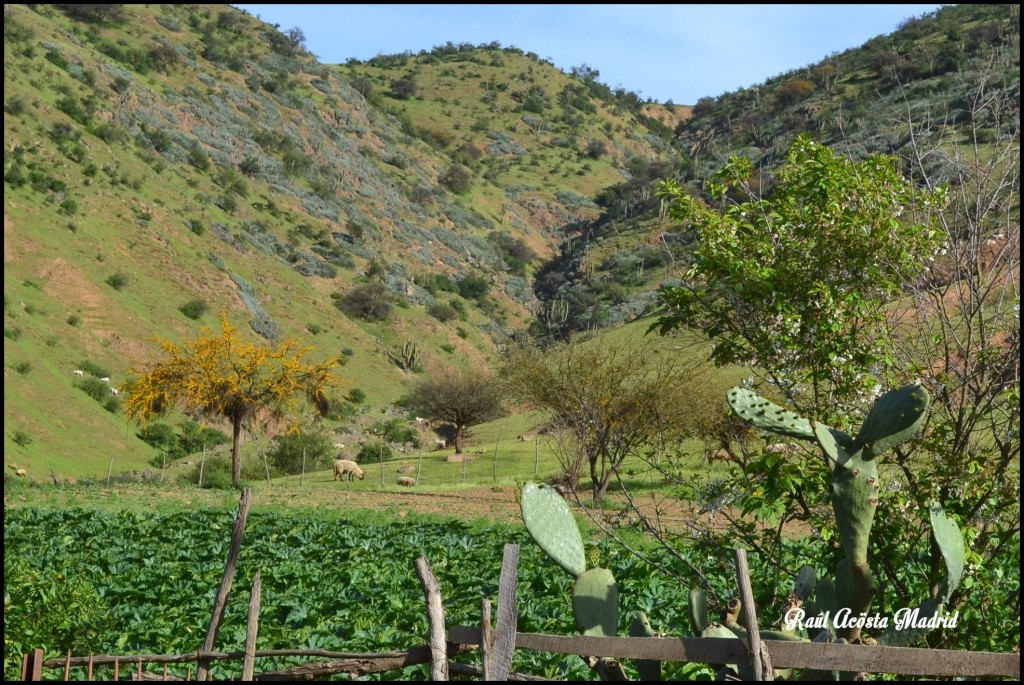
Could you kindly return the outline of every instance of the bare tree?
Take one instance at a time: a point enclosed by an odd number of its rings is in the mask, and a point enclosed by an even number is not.
[[[600,506],[613,476],[628,458],[656,452],[664,445],[677,443],[687,426],[689,405],[686,396],[700,373],[698,366],[683,355],[659,347],[649,340],[621,345],[595,340],[584,343],[573,341],[549,348],[524,347],[512,351],[503,368],[503,374],[509,382],[514,395],[533,406],[551,411],[554,426],[572,437],[558,442],[563,466],[583,462],[589,466],[594,506]]]
[[[447,368],[433,373],[415,385],[407,401],[407,406],[419,415],[435,421],[451,425],[455,431],[454,441],[457,455],[463,452],[468,427],[497,418],[502,414],[503,388],[496,377],[482,371],[470,369],[462,370]]]

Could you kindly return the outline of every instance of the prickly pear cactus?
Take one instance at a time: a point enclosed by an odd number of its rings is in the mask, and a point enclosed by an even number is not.
[[[611,571],[603,568],[595,568],[586,571],[577,577],[574,587],[572,601],[575,620],[578,628],[582,634],[596,636],[613,636],[617,634],[618,616],[618,586]]]
[[[544,484],[527,483],[523,488],[521,498],[521,509],[524,522],[530,534],[543,550],[564,569],[577,578],[586,570],[586,563],[584,547],[577,524],[562,496],[552,488]]]
[[[854,438],[824,424],[807,420],[747,390],[733,387],[726,398],[735,413],[756,427],[791,437],[816,441],[833,466],[830,482],[830,495],[840,539],[845,555],[837,566],[835,584],[825,579],[817,581],[815,609],[829,612],[833,616],[838,608],[849,608],[854,616],[868,611],[877,590],[867,558],[873,520],[879,501],[880,485],[876,457],[914,436],[923,423],[930,399],[926,389],[915,384],[887,392],[875,402]],[[920,606],[930,611],[937,610],[959,584],[963,569],[964,547],[962,535],[954,522],[948,518],[934,505],[931,514],[933,531],[947,568],[947,577],[938,594]],[[861,629],[854,627],[841,630],[842,637],[852,641],[859,636]],[[904,630],[900,636],[882,636],[903,641],[917,637]]]

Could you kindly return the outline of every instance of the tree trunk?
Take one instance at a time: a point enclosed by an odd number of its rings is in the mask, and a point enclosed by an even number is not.
[[[239,484],[241,477],[240,450],[241,428],[242,421],[241,417],[236,415],[232,420],[233,426],[232,464],[232,483],[235,485]]]
[[[464,426],[456,424],[454,441],[455,445],[455,453],[459,455],[463,454],[464,432]]]

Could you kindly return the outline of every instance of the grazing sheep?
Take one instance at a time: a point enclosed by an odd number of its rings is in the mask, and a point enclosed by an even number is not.
[[[13,463],[9,464],[9,468],[16,471],[18,468],[16,464],[12,462]]]
[[[353,476],[363,480],[365,477],[365,473],[354,461],[342,459],[336,461],[334,465],[334,480],[336,481],[340,477],[344,480],[352,481]]]
[[[109,385],[110,379],[109,377],[103,377],[99,379],[104,383],[108,383]]]
[[[728,450],[724,449],[715,449],[713,450],[708,450],[706,454],[708,462],[721,461],[725,461],[727,462],[731,460],[732,456]]]
[[[435,451],[438,450],[443,450],[447,448],[447,443],[445,439],[436,439],[434,442],[434,446]]]
[[[119,392],[117,388],[111,387],[110,389],[111,395],[116,396],[120,393]]]
[[[73,371],[73,375],[78,376],[84,376],[84,371],[76,369],[76,370]]]
[[[23,477],[27,476],[27,470],[23,468],[16,470],[16,476]]]
[[[342,443],[335,443],[334,446],[334,448],[340,450],[345,448],[345,445]]]
[[[401,486],[411,487],[416,485],[416,481],[414,478],[406,476],[402,476],[397,479],[397,484]]]
[[[765,452],[772,453],[776,453],[786,455],[791,454],[797,451],[798,447],[795,443],[774,443],[766,446]]]

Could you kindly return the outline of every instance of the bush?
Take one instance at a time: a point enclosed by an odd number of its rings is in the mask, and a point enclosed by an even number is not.
[[[453,193],[461,194],[469,191],[472,185],[472,173],[465,167],[458,164],[452,164],[447,169],[439,178],[439,183]]]
[[[443,323],[456,318],[460,315],[451,305],[439,302],[435,302],[428,306],[427,311],[429,315]]]
[[[393,418],[373,425],[370,430],[374,435],[378,435],[389,442],[399,444],[412,443],[414,447],[420,447],[420,443],[419,436],[416,430],[398,418]]]
[[[301,432],[278,435],[274,440],[274,445],[267,454],[268,461],[279,473],[291,475],[301,473],[303,468],[303,455],[305,454],[305,471],[317,470],[317,466],[330,463],[335,454],[332,442],[327,436],[321,433]]]
[[[202,317],[209,309],[208,304],[202,299],[194,299],[185,303],[179,307],[179,311],[189,319],[196,320]]]
[[[108,285],[118,291],[122,290],[128,284],[129,280],[125,274],[118,272],[108,277],[105,281]]]
[[[381,441],[364,445],[360,451],[356,456],[355,461],[360,464],[367,464],[378,463],[381,461],[388,461],[394,458],[394,453],[390,447]]]
[[[349,401],[355,404],[361,404],[366,400],[366,396],[365,392],[358,388],[354,388],[349,392],[348,397]]]
[[[485,276],[466,276],[458,281],[458,291],[461,296],[466,299],[474,299],[478,300],[485,297],[490,287],[490,281]]]
[[[14,363],[12,368],[19,374],[24,376],[31,372],[32,368],[32,363],[25,361]]]
[[[13,441],[20,446],[25,447],[32,443],[33,441],[32,437],[26,432],[18,428],[14,433],[12,437]],[[7,581],[5,576],[5,586]]]
[[[99,365],[88,360],[84,360],[79,363],[78,368],[83,371],[97,378],[108,377],[110,376],[110,371],[105,367]]]
[[[339,310],[350,316],[368,321],[382,321],[388,318],[393,308],[393,300],[390,293],[382,283],[370,283],[356,288],[346,294],[336,303]]]
[[[196,219],[191,219],[188,223],[189,228],[195,235],[200,236],[204,234],[206,230],[204,223],[200,220]]]
[[[110,386],[97,378],[86,378],[75,386],[80,389],[95,400],[101,403],[105,402],[110,395]]]

